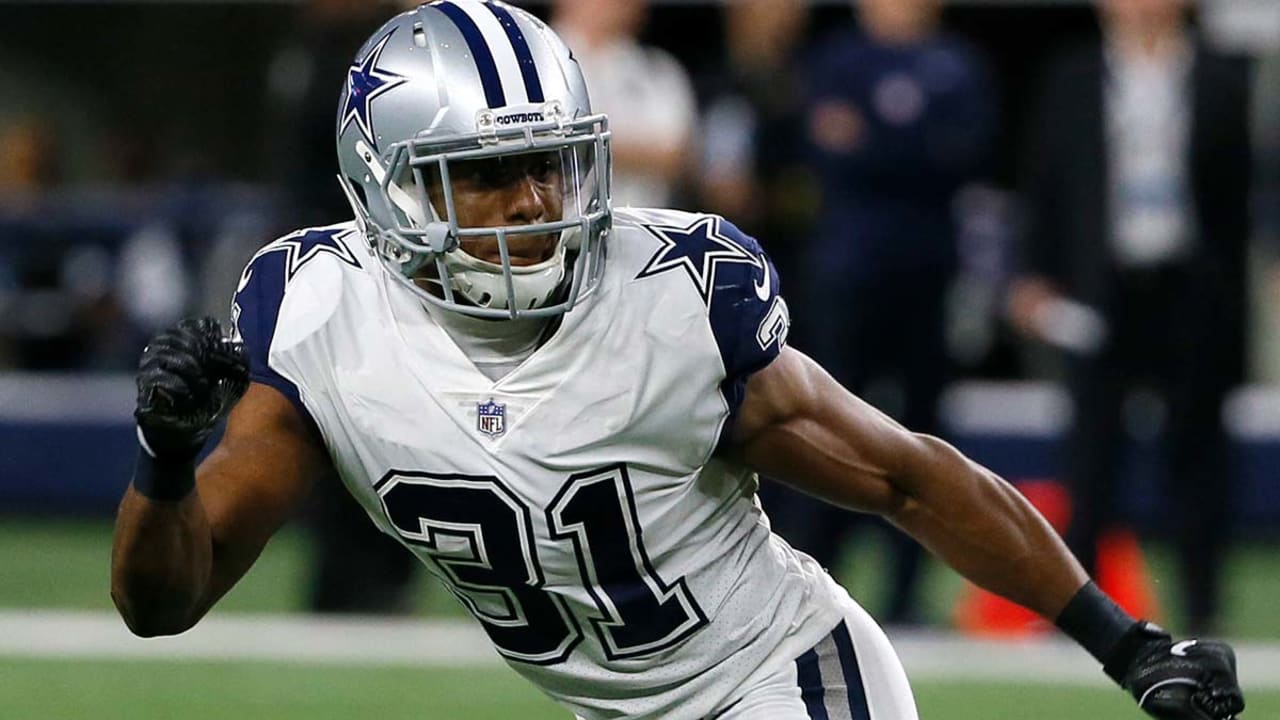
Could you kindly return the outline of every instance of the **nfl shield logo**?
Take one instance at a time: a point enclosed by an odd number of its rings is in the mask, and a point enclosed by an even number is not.
[[[487,402],[480,402],[477,406],[478,413],[477,420],[477,430],[493,439],[505,433],[506,405],[494,402],[493,397]]]

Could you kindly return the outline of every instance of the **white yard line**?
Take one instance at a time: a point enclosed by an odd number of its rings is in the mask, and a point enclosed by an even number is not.
[[[893,635],[892,640],[911,678],[938,680],[967,680],[1012,681],[1069,685],[1089,685],[1106,686],[1110,683],[1096,662],[1071,641],[1064,638],[1004,642],[981,641],[950,633],[907,633]],[[1240,679],[1245,688],[1280,689],[1280,643],[1233,642],[1237,655]]]
[[[323,664],[481,667],[501,664],[482,631],[470,621],[296,616],[214,615],[179,637],[146,639],[134,638],[114,614],[33,610],[0,612],[0,658],[215,660],[244,660]],[[896,633],[892,637],[910,677],[921,680],[986,681],[1000,682],[1021,681],[1052,684],[1105,686],[1109,683],[1096,664],[1068,640],[1041,640],[1022,642],[977,641],[948,633]],[[1242,684],[1247,688],[1280,689],[1280,643],[1237,642]]]
[[[206,618],[193,629],[176,637],[142,639],[132,636],[119,618],[111,613],[36,611],[0,611],[0,656],[65,658],[258,660],[311,663],[414,665],[494,665],[501,662],[478,627],[462,621],[430,621],[372,618],[334,618],[299,616],[216,615]]]

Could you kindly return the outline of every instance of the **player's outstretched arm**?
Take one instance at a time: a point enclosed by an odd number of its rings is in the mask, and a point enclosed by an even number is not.
[[[1234,655],[1224,643],[1175,644],[1160,628],[1134,620],[1097,589],[1045,519],[1012,486],[937,438],[911,432],[846,391],[815,363],[795,350],[785,349],[771,365],[752,376],[731,440],[733,453],[758,471],[839,506],[884,515],[969,579],[1052,620],[1102,662],[1108,674],[1132,693],[1146,711],[1159,719],[1224,720],[1241,711],[1244,703],[1236,683]]]
[[[141,448],[134,478],[119,507],[111,563],[111,595],[129,629],[141,636],[176,634],[190,628],[249,568],[269,539],[304,499],[311,479],[329,470],[328,456],[287,398],[268,385],[250,384],[240,349],[225,339],[215,320],[188,320],[156,336],[144,351],[138,378],[139,399],[136,413]],[[233,404],[225,432],[218,446],[196,471],[193,460],[213,428]]]
[[[764,474],[842,507],[884,515],[972,581],[1050,618],[1055,618],[1089,578],[1048,523],[1014,488],[935,437],[912,433],[844,389],[815,363],[797,351],[787,348],[772,364],[750,378],[734,438],[744,461]]]

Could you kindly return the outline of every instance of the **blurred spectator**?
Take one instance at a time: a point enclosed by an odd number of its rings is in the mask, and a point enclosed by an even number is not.
[[[0,209],[14,226],[27,230],[11,230],[8,222],[0,231],[0,363],[27,370],[74,369],[91,365],[97,339],[118,317],[110,300],[109,261],[99,249],[77,245],[66,234],[38,223],[27,226],[19,219],[39,214],[44,197],[59,185],[61,178],[57,139],[51,124],[41,115],[14,118],[0,127]]]
[[[1260,215],[1258,225],[1263,247],[1263,257],[1269,261],[1269,273],[1264,281],[1267,286],[1264,292],[1269,312],[1263,314],[1273,332],[1264,333],[1262,353],[1265,379],[1280,383],[1280,333],[1274,330],[1280,328],[1280,47],[1262,59],[1256,83],[1255,122],[1254,135],[1259,163],[1259,186],[1255,207]]]
[[[1066,540],[1088,569],[1094,569],[1096,539],[1116,518],[1126,399],[1137,386],[1150,386],[1164,395],[1169,458],[1168,519],[1176,537],[1190,626],[1199,633],[1210,630],[1218,615],[1220,577],[1229,524],[1230,473],[1221,418],[1224,395],[1243,378],[1250,163],[1248,75],[1244,62],[1218,55],[1197,42],[1187,28],[1184,0],[1099,0],[1104,42],[1068,53],[1054,65],[1031,127],[1024,184],[1028,222],[1025,243],[1025,275],[1012,285],[1009,300],[1010,319],[1026,333],[1063,349],[1075,414],[1064,467],[1075,507]]]
[[[0,127],[0,193],[4,193],[8,202],[21,195],[33,195],[52,186],[59,176],[52,133],[48,125],[39,117],[33,116],[14,120]]]
[[[818,193],[804,154],[801,63],[796,58],[796,45],[804,33],[810,10],[805,0],[740,0],[726,5],[726,61],[699,79],[707,99],[702,118],[702,168],[700,189],[706,209],[725,216],[762,241],[783,278],[799,277],[797,258],[801,243],[811,235]]]
[[[265,153],[271,182],[279,184],[286,194],[291,213],[284,224],[293,227],[330,224],[348,219],[351,212],[337,182],[334,143],[334,119],[337,99],[346,81],[349,65],[368,34],[397,9],[393,6],[367,0],[309,0],[301,5],[291,32],[274,55],[268,69],[266,107],[268,116]]]
[[[984,70],[971,48],[939,31],[940,3],[936,0],[865,0],[858,4],[861,32],[838,34],[818,48],[812,66],[807,114],[808,134],[823,193],[820,226],[808,253],[803,289],[791,293],[825,322],[804,332],[812,354],[854,393],[874,395],[877,388],[893,387],[895,397],[872,396],[873,400],[914,430],[938,434],[938,399],[948,375],[944,320],[947,291],[956,269],[957,248],[953,204],[961,185],[975,177],[987,154],[995,112]],[[833,565],[848,530],[860,519],[808,498],[796,497],[769,510],[780,533],[828,567]],[[890,623],[919,623],[915,592],[921,565],[920,547],[902,533],[883,524],[890,534],[893,575],[884,620]]]
[[[368,0],[311,0],[301,6],[294,32],[276,54],[269,68],[267,103],[272,120],[266,142],[272,180],[279,182],[288,198],[285,223],[291,227],[331,224],[351,218],[351,210],[338,186],[334,133],[338,99],[353,58],[367,36],[397,8]],[[305,522],[311,539],[313,572],[308,605],[317,612],[366,613],[407,612],[412,606],[411,592],[418,563],[393,540],[377,530],[335,477],[317,481]],[[230,229],[219,238],[225,243],[253,235]],[[218,250],[229,259],[238,253],[224,245]],[[251,250],[233,262],[241,268]]]
[[[191,275],[183,259],[183,243],[168,222],[158,221],[142,227],[125,239],[120,251],[117,287],[124,308],[132,324],[143,334],[179,321],[187,309],[190,296]]]
[[[669,207],[677,185],[691,168],[689,159],[692,136],[697,120],[695,99],[689,78],[679,62],[661,49],[640,45],[637,39],[647,17],[647,3],[642,0],[555,0],[552,23],[580,62],[594,110],[608,114],[612,138],[613,179],[612,194],[614,206]]]

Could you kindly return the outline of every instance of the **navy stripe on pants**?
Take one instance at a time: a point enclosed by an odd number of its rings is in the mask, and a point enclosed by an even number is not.
[[[824,703],[824,689],[818,663],[818,656],[815,649],[809,649],[796,660],[798,679],[802,697],[810,720],[829,720]]]
[[[797,680],[808,717],[812,720],[870,720],[870,712],[858,662],[850,633],[846,624],[842,621],[828,637],[797,658]]]
[[[847,690],[850,709],[854,720],[870,720],[870,713],[858,662],[851,638],[846,624],[842,621],[833,632],[833,636],[838,652]]]

